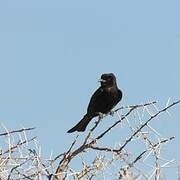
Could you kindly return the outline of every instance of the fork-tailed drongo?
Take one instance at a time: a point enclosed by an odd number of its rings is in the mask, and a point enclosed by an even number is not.
[[[122,98],[122,93],[120,89],[118,89],[116,82],[116,78],[114,74],[112,73],[106,73],[108,74],[103,74],[101,75],[101,79],[99,80],[101,84],[100,86],[95,92],[92,96],[89,103],[87,110],[87,112],[84,117],[80,120],[80,122],[76,124],[73,128],[68,131],[68,133],[71,133],[77,131],[85,131],[86,128],[91,119],[97,116],[101,113],[106,114],[111,111],[111,110]]]

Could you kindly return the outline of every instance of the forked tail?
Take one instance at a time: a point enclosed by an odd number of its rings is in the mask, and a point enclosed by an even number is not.
[[[71,129],[67,131],[67,133],[71,133],[76,131],[81,132],[85,131],[86,128],[90,121],[91,121],[92,117],[91,117],[86,114],[83,118],[84,119],[80,119],[82,120]]]

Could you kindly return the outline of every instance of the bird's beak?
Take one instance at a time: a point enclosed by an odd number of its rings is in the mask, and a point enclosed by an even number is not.
[[[98,82],[105,82],[107,81],[103,79],[99,79]]]

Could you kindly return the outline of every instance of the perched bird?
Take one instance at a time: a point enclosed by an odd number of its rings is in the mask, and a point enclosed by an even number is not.
[[[99,80],[101,85],[100,86],[95,92],[92,96],[89,103],[87,110],[87,112],[81,120],[80,122],[67,132],[70,133],[77,131],[81,132],[85,131],[86,128],[91,119],[97,116],[101,113],[106,114],[112,110],[115,106],[122,98],[122,93],[120,89],[118,89],[116,82],[116,78],[114,74],[113,73],[109,73],[107,74],[103,74],[101,75],[101,79]]]

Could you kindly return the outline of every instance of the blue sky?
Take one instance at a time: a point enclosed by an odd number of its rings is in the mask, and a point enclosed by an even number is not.
[[[65,132],[76,123],[84,114],[91,95],[98,86],[97,81],[102,73],[107,72],[113,72],[117,77],[118,84],[124,93],[122,105],[134,104],[153,100],[157,100],[162,106],[170,96],[174,100],[180,99],[180,88],[179,81],[180,73],[179,69],[180,65],[180,25],[179,21],[180,13],[179,9],[180,5],[180,1],[155,0],[149,1],[138,0],[134,1],[56,1],[36,0],[26,1],[18,0],[14,1],[0,1],[0,85],[0,121],[10,128],[17,128],[23,125],[27,127],[34,126],[37,128],[35,132],[44,147],[46,147],[45,153],[49,153],[53,148],[54,152],[62,152],[68,148],[74,136]],[[168,135],[175,135],[177,139],[173,142],[171,152],[179,162],[179,144],[180,140],[179,123],[180,112],[177,106],[172,112],[173,116],[164,122],[159,124],[159,128]]]

